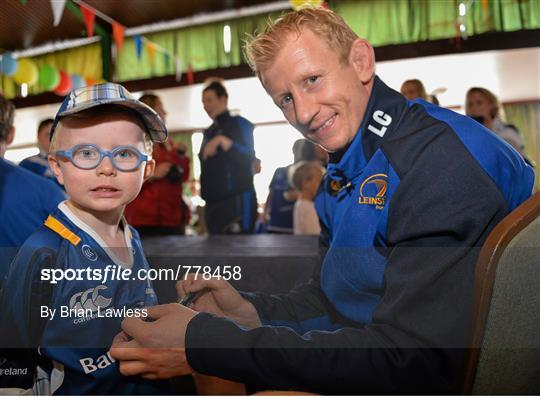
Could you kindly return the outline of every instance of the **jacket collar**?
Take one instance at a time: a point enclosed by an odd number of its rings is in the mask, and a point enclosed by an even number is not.
[[[372,90],[361,125],[351,143],[341,151],[331,154],[328,170],[328,176],[343,186],[360,174],[373,155],[388,138],[396,131],[403,113],[407,108],[407,102],[403,96],[383,83],[376,75]]]
[[[218,125],[222,124],[226,119],[230,117],[230,113],[228,109],[222,113],[218,115],[214,121],[215,124]]]

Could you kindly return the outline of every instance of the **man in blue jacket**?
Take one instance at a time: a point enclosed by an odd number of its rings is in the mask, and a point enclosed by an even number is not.
[[[495,225],[532,194],[534,173],[515,150],[473,120],[421,100],[409,101],[386,85],[375,75],[374,52],[370,44],[356,35],[338,15],[324,9],[305,9],[287,14],[248,44],[249,59],[263,86],[291,124],[305,136],[330,152],[330,165],[315,202],[321,225],[321,263],[310,282],[285,295],[240,294],[224,281],[189,278],[178,284],[179,295],[201,291],[191,309],[173,304],[149,309],[154,322],[126,319],[111,352],[119,360],[123,373],[159,377],[191,370],[274,389],[293,388],[328,394],[455,394],[459,392],[459,370],[471,322],[473,275],[479,249]]]
[[[57,204],[65,199],[65,195],[58,185],[34,174],[3,159],[7,147],[14,140],[15,132],[14,122],[15,108],[13,103],[0,94],[0,220],[0,245],[3,251],[0,256],[0,286],[4,276],[7,272],[10,263],[20,246],[44,221],[49,213],[56,208]]]
[[[210,234],[253,233],[257,206],[253,180],[252,163],[255,159],[253,132],[253,125],[246,118],[231,115],[228,109],[228,94],[224,86],[218,81],[214,81],[204,88],[202,98],[204,109],[213,121],[212,125],[205,131],[200,153],[201,169],[201,195],[205,202],[205,216],[207,228]]]

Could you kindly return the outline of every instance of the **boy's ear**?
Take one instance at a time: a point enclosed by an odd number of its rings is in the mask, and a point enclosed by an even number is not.
[[[58,158],[55,156],[49,155],[48,157],[48,161],[50,169],[51,169],[58,181],[61,185],[64,185],[63,176],[63,175],[59,162]]]
[[[146,181],[154,175],[154,174],[156,163],[154,159],[151,159],[146,162],[144,173],[144,181]]]

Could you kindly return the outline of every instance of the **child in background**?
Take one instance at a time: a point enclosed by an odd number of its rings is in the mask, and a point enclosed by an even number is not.
[[[125,206],[136,197],[144,181],[153,174],[155,163],[151,158],[153,142],[163,142],[168,136],[162,121],[150,107],[136,100],[119,84],[105,83],[75,90],[65,99],[58,112],[51,130],[50,165],[59,182],[65,186],[69,199],[59,204],[46,221],[23,245],[11,266],[2,296],[1,313],[2,339],[15,347],[39,347],[38,367],[33,392],[37,394],[102,395],[127,394],[166,394],[170,392],[167,383],[120,375],[118,364],[107,352],[125,316],[145,316],[145,306],[157,305],[157,298],[148,280],[143,279],[148,267],[137,232],[127,224],[123,216]],[[132,272],[127,279],[112,278],[113,271]],[[66,277],[58,277],[55,283],[51,283],[53,273],[59,276],[62,271]]]
[[[311,161],[309,162],[301,162],[293,169],[292,180],[292,184],[299,193],[297,201],[295,202],[293,216],[293,226],[294,234],[318,235],[320,232],[319,220],[315,209],[314,202],[321,180],[324,174],[324,170],[318,162]]]

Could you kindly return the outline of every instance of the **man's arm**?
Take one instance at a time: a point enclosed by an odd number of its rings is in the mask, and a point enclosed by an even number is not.
[[[247,120],[240,116],[234,117],[234,121],[231,125],[235,127],[236,131],[232,131],[231,137],[237,136],[241,138],[241,142],[237,139],[232,139],[232,143],[228,152],[229,155],[233,161],[237,161],[243,164],[247,162],[251,163],[251,161],[255,158],[254,139],[253,133],[254,129],[253,125]]]
[[[373,312],[371,324],[345,327],[332,332],[316,331],[300,334],[287,327],[263,327],[246,330],[227,320],[200,313],[188,325],[186,337],[186,351],[189,364],[196,371],[237,381],[259,383],[265,387],[280,388],[299,388],[324,393],[457,393],[458,377],[463,352],[467,345],[467,333],[470,323],[473,275],[479,248],[491,230],[509,211],[502,196],[484,173],[477,178],[471,174],[482,170],[470,170],[465,163],[464,170],[471,178],[462,182],[461,188],[475,190],[480,196],[463,196],[463,190],[449,186],[447,177],[443,175],[428,183],[422,178],[404,176],[400,189],[389,204],[387,263],[383,284],[383,296]],[[275,305],[281,313],[289,312],[293,318],[302,315],[301,301],[295,302],[294,297],[285,296],[276,303],[260,300],[255,303],[261,317]],[[454,170],[450,169],[447,176],[454,178]]]

